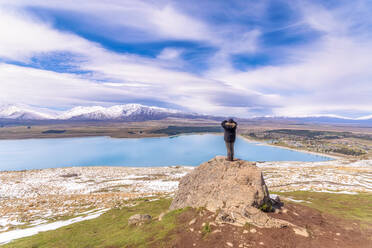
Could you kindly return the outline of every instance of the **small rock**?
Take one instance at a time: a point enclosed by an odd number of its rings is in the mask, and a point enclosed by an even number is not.
[[[342,235],[340,233],[336,233],[337,237],[338,236]]]
[[[210,222],[209,225],[212,226],[216,226],[218,225],[214,222]]]
[[[216,233],[223,232],[219,229],[217,229],[212,232],[212,233]]]
[[[239,246],[237,247],[242,248],[243,246],[243,244],[239,244]]]
[[[128,219],[128,224],[131,225],[141,225],[150,221],[151,221],[152,217],[150,215],[146,214],[136,214],[132,216]]]
[[[309,237],[309,235],[306,229],[304,228],[296,227],[298,228],[293,228],[293,229],[295,233],[295,234],[300,235],[305,237]]]
[[[263,245],[264,245],[264,242],[261,242],[258,244]]]
[[[202,227],[203,227],[207,224],[205,223],[206,222],[202,223]]]
[[[159,221],[161,221],[165,214],[165,212],[164,212],[160,214],[158,218]]]
[[[244,230],[243,233],[246,234],[250,231],[247,230]]]
[[[286,209],[282,209],[282,213],[287,213],[289,211]]]
[[[193,246],[196,246],[196,243],[193,243]]]
[[[192,228],[188,229],[192,232],[195,230]]]
[[[189,223],[189,225],[192,225],[196,223],[196,218],[192,219]]]
[[[233,247],[233,244],[230,242],[226,242],[226,243],[229,247]]]
[[[254,228],[253,228],[251,229],[250,230],[251,233],[256,233],[258,231]]]

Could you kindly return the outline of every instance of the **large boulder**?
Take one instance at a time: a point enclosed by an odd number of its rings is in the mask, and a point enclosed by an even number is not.
[[[271,218],[259,209],[272,206],[268,190],[261,171],[254,163],[242,160],[227,161],[224,157],[218,156],[202,164],[190,173],[181,179],[178,191],[170,207],[171,210],[190,206],[195,208],[204,207],[208,210],[218,213],[216,221],[227,222],[237,225],[243,225],[247,223],[253,224],[260,227],[280,227],[289,225],[285,222]]]

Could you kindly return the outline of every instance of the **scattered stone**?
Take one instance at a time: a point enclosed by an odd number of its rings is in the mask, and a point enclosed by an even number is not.
[[[210,222],[209,225],[212,226],[216,226],[218,225],[214,222]]]
[[[192,228],[190,228],[190,231],[193,232],[195,230]]]
[[[226,242],[226,243],[229,247],[233,247],[233,244],[230,242]]]
[[[216,233],[223,232],[219,229],[217,229],[212,232],[212,233]]]
[[[239,244],[239,246],[237,247],[242,248],[243,246],[243,244]]]
[[[192,219],[189,223],[189,225],[192,225],[196,223],[196,218]]]
[[[306,229],[304,228],[299,227],[296,227],[292,229],[294,230],[295,234],[306,237],[309,237],[309,235]]]
[[[338,236],[342,235],[340,233],[336,233],[337,237]]]
[[[128,224],[131,225],[141,225],[150,221],[151,221],[152,217],[150,215],[146,214],[136,214],[132,216],[128,219]]]
[[[284,208],[284,210],[283,208],[281,212],[286,214],[288,211],[288,210]]]
[[[67,173],[69,174],[64,174],[60,176],[66,178],[72,177],[76,177],[79,175],[76,173]]]
[[[254,228],[252,228],[251,230],[250,228],[250,233],[256,233],[258,231]]]
[[[264,245],[264,242],[259,242],[259,245]]]
[[[264,205],[271,206],[271,202],[268,190],[261,171],[254,163],[242,160],[226,161],[225,157],[218,156],[202,164],[181,179],[177,193],[170,207],[171,210],[190,206],[195,208],[204,207],[208,210],[213,212],[220,211],[215,221],[228,223],[243,227],[247,222],[255,225],[259,227],[281,227],[285,225],[287,226],[291,224],[283,220],[272,218],[257,208]]]
[[[158,220],[161,221],[162,220],[165,214],[165,212],[163,212],[159,215]]]
[[[250,232],[248,230],[244,230],[243,233],[246,234]]]
[[[202,227],[204,227],[206,224],[207,223],[202,223]]]

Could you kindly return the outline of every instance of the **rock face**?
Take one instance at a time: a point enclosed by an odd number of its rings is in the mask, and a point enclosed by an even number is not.
[[[216,221],[225,222],[237,225],[242,225],[250,223],[260,227],[277,227],[286,226],[290,224],[280,220],[273,219],[258,209],[265,204],[271,205],[269,194],[260,169],[252,162],[242,160],[226,161],[224,157],[218,156],[205,163],[202,164],[193,171],[181,179],[178,191],[170,207],[170,210],[187,207],[204,207],[210,211],[218,213]]]

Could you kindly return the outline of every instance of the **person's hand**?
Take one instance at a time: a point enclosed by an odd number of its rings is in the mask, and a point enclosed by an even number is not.
[[[235,127],[237,125],[235,123],[231,123],[227,122],[225,125],[232,127]]]

